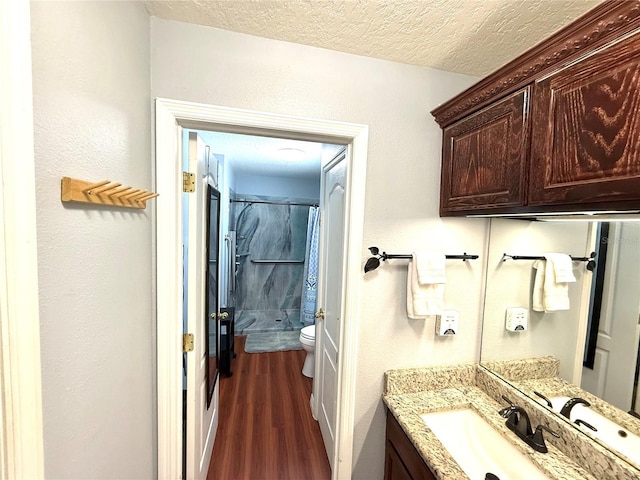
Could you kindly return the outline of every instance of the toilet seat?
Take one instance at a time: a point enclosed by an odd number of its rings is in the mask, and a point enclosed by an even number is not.
[[[308,325],[310,326],[303,327],[300,332],[300,337],[307,340],[311,341],[315,341],[315,325]]]

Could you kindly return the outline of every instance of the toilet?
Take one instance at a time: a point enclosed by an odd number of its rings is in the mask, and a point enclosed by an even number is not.
[[[306,356],[302,370],[303,375],[310,378],[314,378],[315,362],[315,325],[308,325],[310,326],[303,327],[300,332],[300,342],[303,348],[306,352]]]

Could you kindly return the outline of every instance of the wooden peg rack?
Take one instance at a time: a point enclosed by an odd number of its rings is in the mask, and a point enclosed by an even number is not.
[[[120,207],[146,209],[146,201],[158,196],[159,194],[142,189],[138,189],[108,180],[94,183],[67,177],[63,177],[61,184],[61,200],[64,202],[76,202],[94,204],[108,205]]]

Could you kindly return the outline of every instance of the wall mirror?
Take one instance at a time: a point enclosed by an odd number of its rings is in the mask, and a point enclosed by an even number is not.
[[[558,405],[567,401],[565,397],[582,397],[592,402],[591,410],[615,421],[618,428],[609,437],[601,427],[599,436],[583,424],[575,425],[573,419],[563,418],[625,460],[640,469],[640,449],[632,448],[633,435],[640,435],[638,376],[640,293],[640,221],[595,222],[573,221],[540,221],[533,219],[491,219],[481,354],[480,363],[542,406],[548,404],[537,392],[553,400],[550,410],[560,415]],[[572,261],[572,269],[575,279],[562,294],[569,303],[569,310],[547,311],[533,311],[532,298],[537,270],[532,259],[514,259],[503,255],[534,257],[549,252],[565,253],[575,257],[587,258],[596,250],[596,265],[593,271],[587,269],[587,261]],[[524,330],[509,331],[506,324],[507,310],[513,307],[525,309],[528,320]],[[513,360],[544,359],[538,369],[530,369],[521,363],[514,368]]]
[[[219,266],[219,233],[220,211],[220,193],[210,185],[208,185],[207,208],[207,224],[206,228],[208,241],[206,243],[207,252],[206,281],[207,318],[205,322],[205,353],[207,361],[205,367],[207,395],[207,408],[209,408],[219,371],[218,366],[218,361],[220,346],[219,298],[218,290]]]

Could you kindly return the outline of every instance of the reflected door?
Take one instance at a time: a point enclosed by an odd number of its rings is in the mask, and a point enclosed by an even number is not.
[[[607,241],[608,245],[601,315],[598,331],[593,369],[583,369],[582,387],[608,402],[625,411],[631,410],[634,393],[635,367],[638,350],[639,329],[638,320],[639,316],[638,293],[640,289],[640,275],[637,270],[640,263],[640,229],[637,223],[614,222],[610,224]]]
[[[207,407],[210,407],[219,371],[220,331],[219,295],[219,244],[220,194],[212,185],[208,185],[207,196],[207,232],[206,236],[208,240],[207,247],[207,259],[208,257],[206,280],[207,303],[206,338],[206,355],[209,359],[206,364],[207,394]]]

